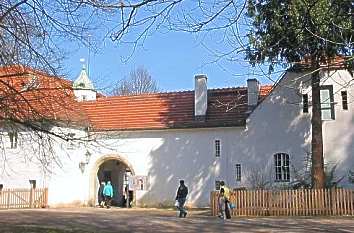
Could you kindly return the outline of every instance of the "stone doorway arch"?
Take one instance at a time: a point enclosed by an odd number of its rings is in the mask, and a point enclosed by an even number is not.
[[[118,177],[109,177],[114,180],[112,180],[112,184],[117,194],[117,190],[119,194],[114,197],[116,203],[120,205],[123,192],[123,185],[122,181],[124,172],[129,170],[133,177],[135,173],[133,166],[126,159],[119,155],[115,154],[111,154],[109,155],[105,155],[100,157],[93,165],[90,171],[89,180],[89,206],[95,206],[97,202],[97,198],[98,194],[97,195],[99,184],[99,178],[102,179],[102,175],[104,171],[105,167],[111,170],[113,166],[116,172],[111,176],[120,176]],[[135,203],[135,191],[134,196],[133,202]]]

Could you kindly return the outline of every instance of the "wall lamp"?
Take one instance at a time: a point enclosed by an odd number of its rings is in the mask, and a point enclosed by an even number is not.
[[[87,164],[88,166],[91,157],[91,153],[87,150],[85,154],[85,161],[81,161],[79,164],[79,169],[80,169],[82,173],[84,173],[86,166]]]

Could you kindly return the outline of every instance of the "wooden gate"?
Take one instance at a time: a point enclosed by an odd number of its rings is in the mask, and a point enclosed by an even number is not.
[[[31,188],[33,189],[3,189],[0,193],[0,209],[23,208],[46,208],[48,205],[48,188],[36,189]]]

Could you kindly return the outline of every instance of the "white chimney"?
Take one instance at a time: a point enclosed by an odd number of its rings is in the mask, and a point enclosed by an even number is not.
[[[207,108],[207,76],[203,74],[201,75],[196,75],[195,78],[195,119],[198,120],[205,120]]]
[[[259,83],[257,79],[249,79],[247,80],[247,84],[248,102],[248,106],[252,107],[257,105],[258,104],[259,90]]]

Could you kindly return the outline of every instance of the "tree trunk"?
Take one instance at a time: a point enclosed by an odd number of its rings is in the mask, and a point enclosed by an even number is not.
[[[312,117],[311,121],[312,127],[312,143],[311,141],[312,147],[312,188],[325,188],[325,175],[324,170],[323,147],[322,124],[321,114],[320,95],[320,77],[319,72],[317,69],[312,75],[311,79],[312,93]]]

